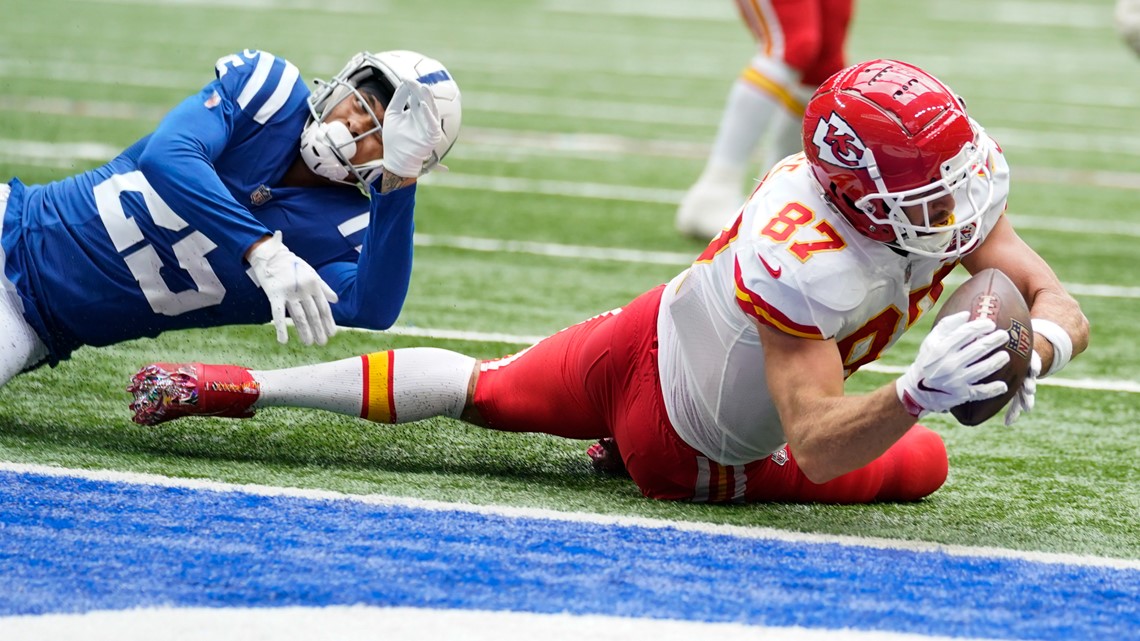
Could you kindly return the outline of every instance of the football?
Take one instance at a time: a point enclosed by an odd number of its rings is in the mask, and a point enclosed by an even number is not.
[[[954,417],[963,425],[978,425],[998,413],[1010,401],[1020,388],[1030,369],[1033,335],[1028,307],[1022,295],[1009,277],[999,270],[991,268],[978,272],[958,287],[942,306],[935,320],[936,325],[943,317],[968,310],[970,319],[991,318],[1000,329],[1009,332],[1009,339],[1000,349],[1004,349],[1011,355],[1008,364],[983,381],[1004,380],[1008,385],[1008,391],[998,397],[965,403],[950,410]]]

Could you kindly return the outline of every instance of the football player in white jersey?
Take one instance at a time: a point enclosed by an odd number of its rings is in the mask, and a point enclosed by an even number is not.
[[[802,131],[805,152],[773,166],[734,221],[721,232],[689,269],[625,306],[561,331],[512,356],[483,362],[450,351],[426,348],[399,349],[299,368],[258,372],[236,366],[156,363],[142,369],[132,380],[134,420],[150,425],[187,415],[247,417],[264,405],[318,408],[382,422],[404,422],[445,415],[497,430],[543,432],[578,439],[601,439],[589,452],[597,468],[628,473],[647,497],[690,501],[787,501],[856,502],[921,499],[941,486],[947,475],[947,452],[938,434],[916,423],[922,416],[1006,392],[1005,382],[981,382],[1009,360],[997,347],[1009,338],[989,320],[968,321],[965,313],[948,316],[925,337],[915,361],[900,378],[867,394],[844,395],[844,379],[859,367],[880,357],[943,293],[942,279],[959,263],[972,273],[994,266],[1011,277],[1028,301],[1036,334],[1031,374],[1009,405],[1007,423],[1033,406],[1037,376],[1054,374],[1088,345],[1088,321],[1047,264],[1017,236],[1004,214],[1009,185],[1008,167],[999,146],[967,114],[961,100],[931,74],[899,61],[875,60],[846,68],[823,83],[807,105]]]
[[[287,341],[287,315],[305,344],[324,344],[340,324],[381,329],[391,326],[402,307],[410,277],[416,180],[438,165],[456,139],[460,124],[459,88],[440,62],[408,50],[356,54],[337,76],[310,91],[295,65],[268,52],[246,50],[218,59],[212,81],[171,110],[152,132],[101,167],[45,185],[25,185],[16,178],[0,189],[0,386],[22,371],[47,363],[55,365],[81,346],[103,346],[176,329],[273,321],[279,342]]]

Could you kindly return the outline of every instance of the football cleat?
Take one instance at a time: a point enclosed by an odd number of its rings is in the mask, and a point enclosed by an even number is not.
[[[615,440],[611,438],[603,438],[588,448],[587,453],[595,471],[615,476],[629,476]]]
[[[700,240],[707,241],[713,238],[726,226],[732,222],[734,213],[738,212],[745,199],[736,180],[730,182],[707,180],[700,180],[684,196],[679,206],[674,225],[681,234]]]
[[[205,416],[239,418],[250,418],[256,413],[252,406],[260,396],[260,385],[252,376],[247,368],[229,365],[213,365],[198,363],[154,363],[141,368],[132,378],[127,390],[135,396],[129,407],[133,412],[132,420],[138,424],[151,426],[186,416]]]

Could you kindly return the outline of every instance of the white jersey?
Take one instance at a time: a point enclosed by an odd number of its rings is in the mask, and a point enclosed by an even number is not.
[[[676,276],[665,289],[658,318],[659,366],[665,406],[672,425],[683,440],[709,458],[724,465],[739,465],[761,459],[780,449],[787,442],[780,419],[769,394],[757,323],[803,338],[836,341],[848,376],[861,366],[878,359],[942,295],[942,280],[959,262],[902,254],[862,235],[827,203],[802,153],[788,157],[770,171],[747,202],[734,224],[722,232],[689,269]],[[1004,212],[1009,186],[1008,164],[992,141],[989,158],[995,192],[977,233],[988,234]],[[958,208],[970,206],[960,197]]]

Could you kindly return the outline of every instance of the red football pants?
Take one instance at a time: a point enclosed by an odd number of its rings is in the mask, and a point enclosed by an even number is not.
[[[724,466],[710,460],[678,437],[667,418],[658,375],[656,321],[663,285],[640,296],[624,308],[603,314],[564,330],[512,356],[482,364],[473,402],[488,428],[506,431],[546,433],[574,439],[594,439],[612,436],[617,443],[626,468],[643,494],[651,498],[706,502],[765,501],[852,503],[917,500],[935,491],[945,480],[947,469],[946,451],[940,436],[925,427],[915,426],[883,455],[865,467],[820,485],[806,479],[787,449],[746,465]]]
[[[800,72],[803,84],[817,86],[845,66],[844,48],[855,0],[737,0],[738,8],[745,23],[753,34],[762,53],[769,59],[778,54],[788,66]]]

